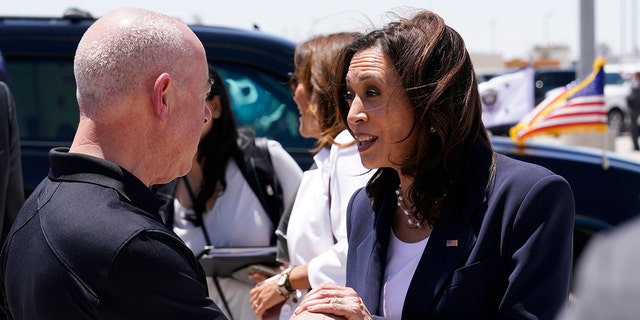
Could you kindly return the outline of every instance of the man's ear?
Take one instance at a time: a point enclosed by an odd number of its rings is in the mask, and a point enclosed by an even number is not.
[[[168,119],[169,112],[168,95],[169,88],[171,81],[171,76],[167,73],[163,73],[156,78],[153,88],[152,100],[154,112],[160,119],[164,120]]]

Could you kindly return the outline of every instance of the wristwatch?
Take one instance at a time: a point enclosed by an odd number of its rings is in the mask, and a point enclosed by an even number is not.
[[[293,268],[294,267],[289,267],[283,271],[280,275],[277,282],[278,288],[278,293],[282,296],[287,296],[294,290],[291,290],[289,278],[290,273]]]

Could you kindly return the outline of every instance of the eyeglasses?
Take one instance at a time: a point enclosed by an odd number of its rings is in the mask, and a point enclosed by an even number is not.
[[[292,96],[295,95],[295,91],[299,83],[297,74],[294,72],[289,72],[288,75],[289,78],[288,83],[289,89]]]

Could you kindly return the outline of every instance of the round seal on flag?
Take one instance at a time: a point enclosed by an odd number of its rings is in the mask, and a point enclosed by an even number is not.
[[[498,95],[498,91],[494,89],[490,88],[485,90],[481,93],[482,108],[484,112],[485,111],[492,112],[496,110],[496,103]]]

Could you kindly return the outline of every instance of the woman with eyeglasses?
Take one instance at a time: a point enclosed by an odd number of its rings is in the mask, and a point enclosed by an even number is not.
[[[293,98],[300,111],[300,135],[316,139],[314,166],[305,172],[294,202],[286,233],[289,258],[288,267],[281,273],[258,284],[251,292],[252,308],[259,318],[270,318],[289,319],[298,303],[307,290],[326,282],[344,284],[347,248],[346,219],[346,207],[353,192],[366,184],[372,172],[362,166],[354,140],[347,130],[346,123],[339,117],[336,78],[335,57],[344,46],[358,37],[359,33],[336,33],[312,38],[298,45],[294,56],[295,70],[290,82]]]

